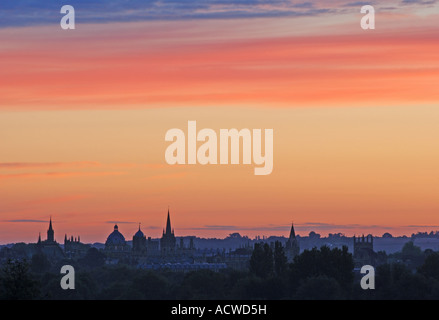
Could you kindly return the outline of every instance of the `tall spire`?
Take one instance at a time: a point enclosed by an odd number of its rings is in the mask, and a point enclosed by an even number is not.
[[[286,243],[285,246],[285,252],[287,257],[287,261],[289,262],[293,262],[294,258],[300,253],[300,248],[298,239],[296,237],[294,227],[294,223],[292,223],[289,238]]]
[[[294,228],[294,224],[292,223],[291,229],[290,232],[289,239],[295,239],[296,237]]]
[[[171,234],[172,232],[170,218],[169,207],[168,209],[167,221],[166,228],[166,234]]]
[[[50,219],[49,228],[47,232],[47,241],[50,242],[54,242],[54,230],[53,230],[51,217],[50,215]]]

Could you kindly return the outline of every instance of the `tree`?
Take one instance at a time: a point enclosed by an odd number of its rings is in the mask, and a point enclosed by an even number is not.
[[[37,253],[32,256],[31,265],[31,271],[38,273],[41,273],[49,271],[51,265],[47,257],[44,253]]]
[[[90,248],[86,253],[86,255],[80,261],[81,265],[82,265],[89,268],[95,268],[102,267],[105,263],[105,255],[97,249],[95,248]]]
[[[1,295],[3,299],[10,300],[28,300],[33,299],[37,297],[39,293],[37,282],[33,280],[29,272],[29,264],[25,261],[13,261],[9,259],[6,263],[1,271],[0,276],[0,285]]]
[[[433,297],[437,298],[437,292],[432,294],[433,289],[438,289],[437,282],[433,279],[428,279],[421,273],[413,273],[412,270],[402,263],[397,263],[393,264],[384,264],[377,267],[376,272],[376,284],[379,285],[379,289],[373,290],[375,299],[393,299],[398,300],[429,299]]]
[[[250,260],[250,272],[254,274],[259,277],[265,278],[273,274],[273,253],[270,247],[267,243],[263,244],[264,243],[256,243],[252,254]]]
[[[46,300],[89,300],[98,298],[97,294],[98,292],[98,284],[95,280],[88,272],[75,271],[75,289],[73,290],[70,289],[66,290],[62,289],[60,285],[61,275],[57,273],[50,273],[44,274],[41,278],[40,282],[42,283],[41,290],[41,297]]]
[[[282,275],[286,272],[287,268],[287,258],[285,254],[284,249],[281,242],[277,241],[275,242],[274,257],[274,271],[277,276],[281,276]]]
[[[402,256],[404,260],[407,259],[413,259],[419,257],[421,254],[422,256],[422,251],[420,247],[416,246],[415,246],[413,241],[408,241],[410,242],[405,243],[402,249]]]
[[[144,299],[157,300],[166,299],[169,292],[168,285],[169,287],[168,281],[163,277],[155,272],[148,271],[145,273],[141,271],[141,275],[137,276],[133,279],[131,288],[135,289],[141,293]]]
[[[321,235],[316,233],[313,231],[311,231],[308,236],[310,239],[320,239]]]
[[[189,272],[184,276],[183,280],[178,289],[178,294],[177,298],[182,299],[224,299],[224,296],[228,290],[223,290],[226,283],[225,278],[223,273],[215,272],[211,270],[198,270],[196,271]]]
[[[238,280],[235,285],[233,289],[233,294],[232,299],[264,299],[277,300],[285,298],[286,284],[281,278],[277,277],[262,278],[253,275],[248,276],[248,277]]]
[[[439,280],[439,253],[436,252],[432,252],[434,253],[429,254],[426,258],[423,265],[418,268],[418,272],[428,278],[435,278],[433,279]]]
[[[291,281],[296,285],[298,285],[298,281],[301,280],[312,277],[324,276],[335,279],[342,289],[348,290],[352,283],[354,275],[353,274],[353,267],[354,267],[352,255],[348,252],[348,248],[344,245],[342,249],[336,248],[331,250],[328,246],[324,246],[319,249],[315,248],[311,250],[306,250],[299,255],[295,257],[292,267]]]
[[[341,299],[342,297],[340,285],[338,283],[335,279],[324,276],[318,276],[314,277],[311,277],[304,280],[297,290],[296,295],[296,299],[311,300],[330,300]]]
[[[424,261],[425,256],[420,247],[416,246],[415,246],[413,241],[408,241],[410,242],[405,243],[402,249],[401,253],[401,257],[403,261],[407,262],[409,268],[413,269],[413,270],[422,265]]]

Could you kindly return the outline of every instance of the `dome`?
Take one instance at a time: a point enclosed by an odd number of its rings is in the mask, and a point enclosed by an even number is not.
[[[141,231],[140,226],[140,222],[139,224],[139,228],[138,230],[133,237],[134,238],[143,238],[145,237],[143,232]]]
[[[118,227],[116,224],[114,227],[114,231],[109,235],[106,241],[106,245],[125,245],[125,239],[123,235],[118,231]]]
[[[144,233],[139,229],[134,236],[135,237],[143,238],[144,237]]]

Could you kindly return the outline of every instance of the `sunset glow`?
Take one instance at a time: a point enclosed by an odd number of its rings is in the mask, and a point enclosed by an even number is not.
[[[323,235],[340,232],[350,235],[362,233],[402,235],[439,229],[439,147],[439,28],[437,7],[427,12],[420,7],[402,7],[383,13],[374,32],[366,32],[359,27],[359,12],[301,16],[151,20],[78,24],[77,30],[67,33],[54,24],[0,26],[0,244],[15,242],[36,242],[39,232],[45,233],[51,215],[58,242],[67,234],[80,235],[84,242],[104,242],[116,221],[127,240],[135,233],[140,222],[146,237],[160,238],[169,205],[176,236],[224,237],[233,232],[249,235],[287,235],[293,220],[298,234],[306,235],[312,230]],[[185,132],[188,120],[196,120],[198,128],[274,128],[274,168],[269,176],[254,176],[253,165],[192,165],[170,166],[165,161],[165,132],[171,128],[180,128]],[[215,8],[218,12],[230,8]],[[313,7],[320,8],[320,0]]]

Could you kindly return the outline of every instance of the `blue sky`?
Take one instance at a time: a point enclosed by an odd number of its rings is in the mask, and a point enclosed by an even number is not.
[[[403,7],[434,7],[438,0],[409,0],[369,1],[335,0],[331,1],[313,0],[306,1],[302,0],[208,0],[190,1],[162,0],[158,1],[144,0],[55,0],[49,1],[35,0],[17,0],[13,1],[0,1],[0,27],[58,24],[61,16],[60,9],[65,4],[75,6],[77,23],[98,23],[132,21],[157,20],[204,19],[225,19],[241,18],[299,16],[310,16],[350,12],[357,12],[362,5],[367,4],[375,5],[384,10],[388,11]]]

